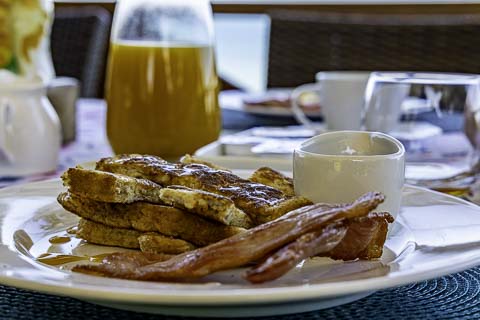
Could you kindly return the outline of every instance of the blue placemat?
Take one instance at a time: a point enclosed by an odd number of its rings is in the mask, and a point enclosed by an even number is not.
[[[480,266],[463,272],[428,281],[421,282],[393,289],[380,291],[370,296],[352,303],[337,307],[313,312],[274,317],[265,317],[261,319],[296,320],[325,319],[424,319],[480,319]],[[74,320],[81,319],[97,320],[118,319],[140,319],[144,320],[157,319],[189,319],[181,317],[154,315],[117,310],[88,303],[70,298],[53,296],[26,291],[8,287],[0,286],[0,319],[37,319],[41,318]]]

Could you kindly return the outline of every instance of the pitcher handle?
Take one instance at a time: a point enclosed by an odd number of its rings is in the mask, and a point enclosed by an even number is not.
[[[11,135],[13,127],[12,120],[13,114],[13,109],[10,102],[7,98],[0,99],[0,151],[9,163],[13,163],[15,160],[13,151],[10,148],[9,138]]]

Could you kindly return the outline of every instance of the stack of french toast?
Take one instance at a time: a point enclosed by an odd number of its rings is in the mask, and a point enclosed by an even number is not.
[[[259,168],[249,179],[244,179],[225,169],[187,155],[177,163],[170,163],[157,156],[133,155],[120,155],[99,160],[94,170],[90,170],[79,167],[69,169],[62,175],[63,183],[69,189],[58,196],[58,201],[63,207],[81,218],[78,225],[77,236],[91,243],[135,249],[148,253],[178,254],[211,244],[240,233],[244,232],[248,229],[273,220],[292,210],[311,204],[310,200],[294,195],[292,180],[269,168]]]

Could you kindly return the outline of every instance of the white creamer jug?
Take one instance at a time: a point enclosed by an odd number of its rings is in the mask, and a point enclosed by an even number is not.
[[[61,129],[59,119],[55,111],[46,96],[46,86],[39,80],[29,80],[16,77],[4,77],[0,76],[0,176],[21,176],[47,172],[56,170],[61,140]]]

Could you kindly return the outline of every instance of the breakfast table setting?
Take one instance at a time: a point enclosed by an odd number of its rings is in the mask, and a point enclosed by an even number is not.
[[[269,315],[278,311],[256,311],[252,314],[234,311],[227,317],[244,317],[263,316],[267,319],[306,319],[333,318],[348,319],[352,318],[369,319],[373,313],[376,318],[384,319],[405,318],[430,318],[434,319],[461,318],[469,319],[478,317],[479,313],[480,278],[478,266],[463,271],[438,277],[433,275],[422,281],[413,281],[409,284],[367,293],[366,297],[353,302],[345,301],[339,306],[313,311],[294,310],[284,315]],[[119,303],[113,309],[100,302],[94,304],[66,296],[55,294],[55,290],[36,292],[35,287],[25,286],[14,282],[11,286],[0,286],[2,293],[0,301],[5,318],[29,318],[41,312],[42,316],[59,319],[70,318],[83,318],[87,315],[92,318],[115,318],[122,317],[152,319],[160,316],[143,313],[153,311],[146,309],[130,309],[138,312],[117,310],[123,309]],[[2,187],[21,185],[25,183],[58,177],[67,168],[93,161],[98,158],[111,156],[113,152],[109,146],[105,128],[106,104],[104,100],[94,99],[79,99],[76,105],[77,127],[75,141],[64,145],[60,151],[60,160],[58,170],[45,175],[36,175],[17,179],[11,178],[2,180]],[[209,318],[210,314],[196,308],[188,316]],[[269,306],[270,310],[283,310],[294,307],[286,303]],[[225,129],[225,136],[236,132],[232,129]],[[266,126],[260,116],[257,125]],[[166,319],[176,318],[167,314],[162,317]],[[222,117],[236,117],[227,113]],[[35,291],[25,290],[19,288],[34,289]]]
[[[216,68],[210,1],[118,1],[112,27],[104,99],[79,97],[79,80],[55,75],[48,46],[52,0],[34,0],[32,8],[0,1],[0,27],[15,31],[7,44],[0,42],[0,319],[53,319],[196,319],[228,318],[237,319],[480,319],[480,75],[438,72],[384,71],[319,71],[312,82],[293,88],[271,88],[259,93],[220,89]],[[35,15],[42,31],[34,35],[21,23],[7,26],[8,21],[25,21]]]

